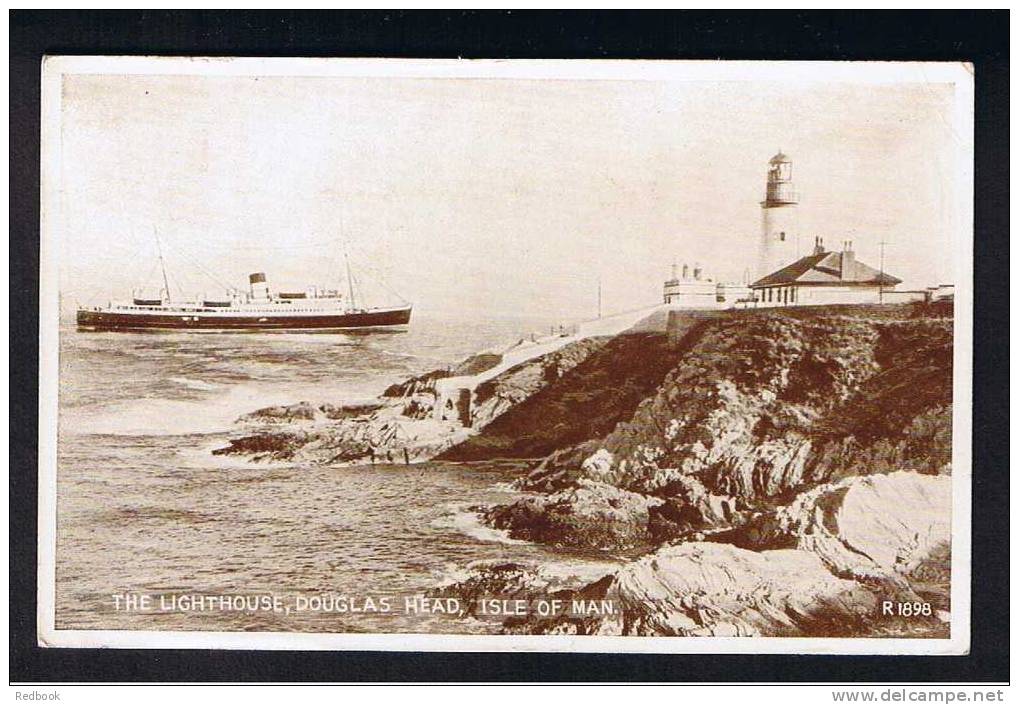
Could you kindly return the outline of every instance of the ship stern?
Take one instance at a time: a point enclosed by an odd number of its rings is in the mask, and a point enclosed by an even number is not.
[[[83,309],[78,309],[76,312],[76,326],[80,329],[93,329],[97,326],[99,313]]]

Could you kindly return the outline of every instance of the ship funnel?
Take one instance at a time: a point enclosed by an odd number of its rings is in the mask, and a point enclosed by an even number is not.
[[[265,274],[261,272],[249,274],[250,294],[253,299],[267,299],[269,296],[269,292]]]

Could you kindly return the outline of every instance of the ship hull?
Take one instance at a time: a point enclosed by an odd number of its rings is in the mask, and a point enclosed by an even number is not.
[[[128,313],[100,310],[78,310],[76,319],[78,328],[88,330],[113,331],[168,330],[199,331],[303,331],[342,330],[366,328],[382,328],[409,324],[412,308],[408,308],[373,310],[331,314],[327,313],[298,315],[218,314],[212,316],[180,312],[170,313]]]

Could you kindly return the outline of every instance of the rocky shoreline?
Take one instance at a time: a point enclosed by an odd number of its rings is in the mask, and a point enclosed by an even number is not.
[[[553,595],[611,603],[611,614],[506,618],[502,630],[513,633],[714,636],[947,636],[950,559],[952,364],[952,320],[945,310],[903,305],[736,311],[710,315],[664,310],[619,334],[539,342],[533,347],[478,355],[449,370],[436,370],[392,386],[377,400],[349,406],[300,404],[259,410],[238,421],[249,432],[217,452],[261,460],[326,464],[508,458],[540,459],[517,484],[528,495],[510,504],[479,508],[485,522],[515,538],[562,547],[629,555],[625,568],[584,585],[550,585],[537,565],[476,565],[463,581],[437,590],[471,601],[484,594]],[[886,614],[887,605],[924,604],[919,615]]]
[[[228,446],[214,450],[213,454],[244,456],[254,462],[294,462],[321,465],[353,465],[374,462],[425,462],[441,456],[443,452],[464,444],[497,418],[544,390],[606,343],[604,336],[570,341],[548,353],[527,359],[477,385],[471,400],[470,423],[464,424],[459,407],[440,389],[443,381],[475,377],[502,364],[504,356],[493,352],[473,355],[452,368],[434,370],[389,386],[377,399],[349,405],[314,404],[304,401],[291,405],[262,408],[239,418],[236,424],[247,433],[232,440]],[[499,455],[485,452],[480,459],[490,459]],[[507,457],[521,457],[511,452]]]

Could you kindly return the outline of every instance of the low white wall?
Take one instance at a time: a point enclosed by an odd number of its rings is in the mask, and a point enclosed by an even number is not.
[[[925,292],[919,291],[884,291],[882,298],[884,303],[901,303],[922,302],[926,300],[926,296]]]
[[[848,304],[875,304],[880,302],[878,287],[817,287],[813,288],[805,287],[798,287],[796,293],[796,304],[803,305]]]

